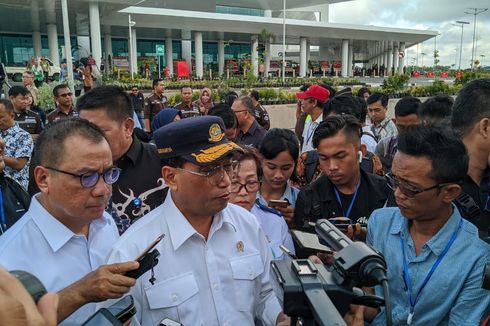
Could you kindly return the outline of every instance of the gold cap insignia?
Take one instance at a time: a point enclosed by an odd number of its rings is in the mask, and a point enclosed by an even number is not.
[[[169,153],[173,152],[173,149],[171,147],[168,147],[164,148],[158,149],[158,151],[160,154]]]
[[[211,142],[217,142],[222,140],[224,136],[224,134],[221,129],[219,125],[220,124],[214,123],[210,126],[209,132],[209,136],[210,136],[208,140]]]

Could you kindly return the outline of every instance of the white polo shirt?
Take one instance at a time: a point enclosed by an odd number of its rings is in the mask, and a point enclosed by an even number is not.
[[[264,325],[274,325],[281,309],[273,291],[269,277],[271,257],[271,252],[263,231],[254,216],[241,207],[231,204],[214,216],[207,240],[195,230],[175,205],[172,198],[172,192],[169,192],[164,203],[140,219],[127,230],[113,248],[109,258],[109,263],[120,262],[134,259],[161,234],[165,235],[162,241],[155,247],[160,253],[159,264],[154,267],[155,284],[150,284],[151,270],[141,276],[130,292],[134,297],[137,312],[132,322],[136,325],[157,325],[166,317],[187,325],[254,325],[254,318],[262,319]],[[111,302],[106,302],[100,306],[107,306]]]
[[[314,122],[311,118],[306,120],[305,123],[303,133],[302,135],[303,139],[303,145],[301,150],[301,154],[302,153],[309,151],[314,150],[313,143],[312,144],[313,135],[315,131],[318,126],[323,120],[323,113],[318,116],[318,117]]]
[[[29,272],[39,278],[48,291],[55,292],[63,289],[99,267],[104,263],[111,247],[119,237],[116,226],[112,218],[106,213],[99,219],[92,222],[90,226],[88,239],[84,236],[75,234],[50,214],[39,202],[36,195],[32,199],[29,209],[24,216],[0,237],[0,264],[8,270],[20,270]],[[59,325],[80,325],[95,312],[95,303],[89,303],[79,309]]]

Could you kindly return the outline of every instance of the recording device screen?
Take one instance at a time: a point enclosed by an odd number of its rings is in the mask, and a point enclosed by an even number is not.
[[[317,235],[315,234],[305,232],[297,230],[292,230],[291,233],[293,238],[298,245],[301,249],[306,251],[310,254],[315,254],[319,252],[328,253],[330,254],[334,252],[328,247],[320,243]]]

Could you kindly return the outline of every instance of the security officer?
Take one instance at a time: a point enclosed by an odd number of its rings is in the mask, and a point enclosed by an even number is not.
[[[186,325],[253,325],[256,318],[266,325],[282,324],[286,319],[282,312],[270,282],[270,270],[271,252],[263,231],[256,219],[247,211],[235,205],[228,205],[231,184],[230,175],[237,167],[230,157],[239,147],[225,138],[223,119],[212,116],[203,116],[177,121],[160,128],[155,132],[154,137],[161,159],[165,160],[162,174],[170,190],[163,204],[151,212],[126,232],[123,238],[114,245],[108,261],[122,261],[129,257],[137,257],[156,239],[164,235],[163,240],[157,243],[155,247],[165,259],[149,272],[138,279],[131,292],[135,300],[137,312],[133,320],[134,324],[157,325],[166,317]]]
[[[144,130],[148,132],[152,131],[151,128],[151,122],[154,116],[161,110],[167,106],[167,97],[163,93],[165,89],[164,83],[162,79],[154,79],[152,84],[154,91],[150,96],[145,99],[144,114]]]

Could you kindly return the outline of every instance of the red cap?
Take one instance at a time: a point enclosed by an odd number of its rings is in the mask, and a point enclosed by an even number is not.
[[[300,92],[296,93],[297,98],[301,99],[314,98],[322,102],[326,102],[330,95],[330,93],[327,89],[316,84],[312,84],[305,92]]]

